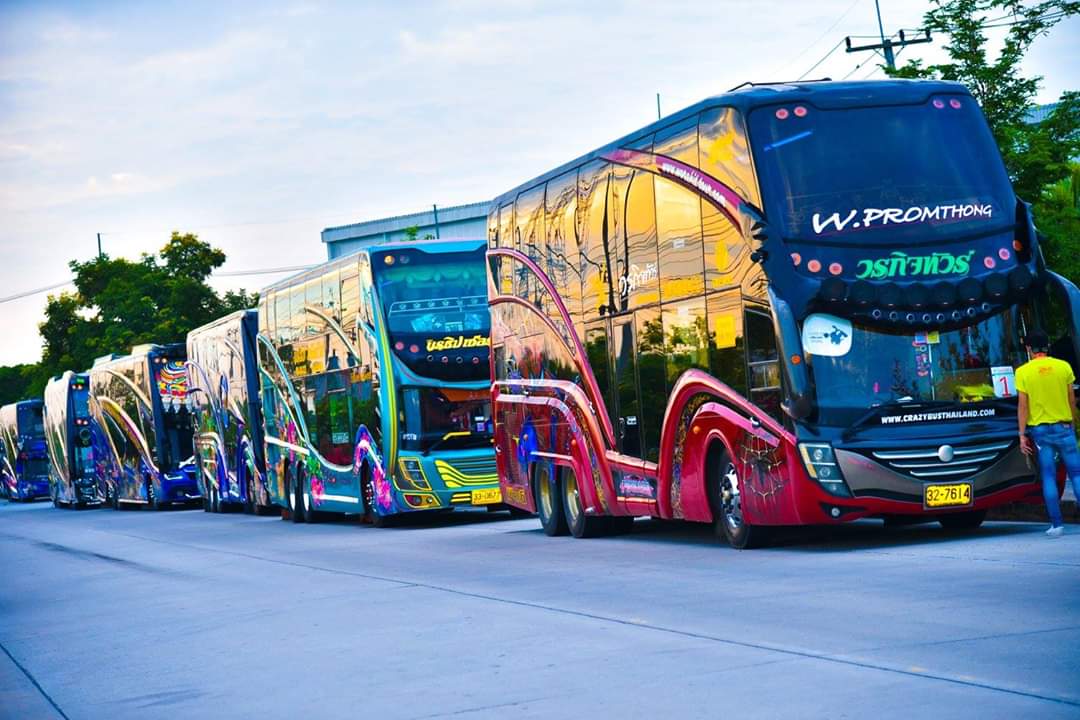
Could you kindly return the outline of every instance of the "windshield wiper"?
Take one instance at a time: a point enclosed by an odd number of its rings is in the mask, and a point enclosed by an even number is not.
[[[843,442],[848,442],[856,436],[861,429],[870,421],[881,416],[884,410],[899,408],[930,407],[938,407],[955,404],[950,401],[922,400],[916,400],[908,398],[901,399],[890,399],[870,408],[865,414],[861,416],[844,431],[841,437]]]

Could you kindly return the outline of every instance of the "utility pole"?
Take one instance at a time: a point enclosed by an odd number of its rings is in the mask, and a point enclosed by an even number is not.
[[[924,30],[924,36],[911,39],[906,38],[903,29],[898,32],[899,41],[895,41],[890,37],[885,36],[879,0],[875,0],[875,4],[881,43],[857,46],[852,46],[852,40],[850,36],[845,38],[846,52],[850,53],[870,50],[875,51],[882,50],[888,70],[895,70],[895,61],[896,53],[893,48],[901,49],[909,45],[932,42],[929,30]]]
[[[658,120],[662,118],[661,112],[660,97],[660,93],[657,91],[656,96],[657,114]]]
[[[97,235],[98,258],[101,259],[102,255],[101,235],[100,231]]]
[[[440,238],[439,222],[438,217],[437,205],[433,204],[434,225],[435,233],[435,238],[438,239]]]

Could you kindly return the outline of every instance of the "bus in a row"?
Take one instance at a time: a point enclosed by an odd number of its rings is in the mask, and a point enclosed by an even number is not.
[[[43,420],[43,401],[39,399],[28,399],[0,407],[0,495],[12,501],[25,501],[49,497],[49,472]]]
[[[889,81],[748,85],[687,108],[552,170],[501,195],[491,206],[488,225],[496,458],[505,502],[539,514],[546,533],[581,537],[623,529],[637,515],[711,523],[733,547],[757,546],[775,526],[838,523],[865,517],[933,519],[950,528],[976,528],[989,508],[1040,494],[1017,440],[1015,369],[1026,360],[1023,338],[1034,327],[1075,344],[1080,292],[1044,266],[1028,205],[1016,196],[984,117],[968,90],[954,82]]]
[[[43,420],[49,463],[50,496],[55,506],[74,508],[97,506],[104,502],[103,486],[98,480],[94,459],[94,436],[95,428],[90,409],[90,383],[88,374],[68,371],[54,377],[47,383],[44,393]]]
[[[270,498],[297,522],[313,522],[325,513],[364,514],[374,525],[383,525],[400,515],[420,511],[446,511],[461,507],[503,508],[494,462],[489,373],[489,322],[483,240],[377,244],[264,289],[258,311],[258,343],[261,403],[265,426],[266,476]]]
[[[184,344],[158,345],[149,344],[133,347],[129,355],[100,357],[88,372],[90,385],[90,406],[98,428],[94,455],[97,475],[106,501],[115,509],[142,505],[157,510],[172,504],[186,504],[200,499],[193,455],[193,429],[187,399],[188,376]]]
[[[186,344],[189,406],[192,414],[194,453],[198,476],[198,485],[204,509],[213,513],[239,508],[258,515],[274,509],[266,482],[263,421],[259,391],[259,372],[257,356],[258,319],[256,310],[241,310],[189,332]]]

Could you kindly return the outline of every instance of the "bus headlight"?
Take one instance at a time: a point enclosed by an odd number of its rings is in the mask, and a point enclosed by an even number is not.
[[[395,479],[395,484],[400,491],[425,490],[430,490],[431,486],[427,480],[421,464],[418,458],[414,457],[404,457],[399,459],[400,479]]]
[[[817,481],[829,492],[835,495],[847,497],[851,495],[844,480],[831,445],[815,443],[801,443],[799,447],[808,474]]]

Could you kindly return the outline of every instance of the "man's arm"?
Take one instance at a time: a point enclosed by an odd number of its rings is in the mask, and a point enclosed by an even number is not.
[[[1074,429],[1080,428],[1080,414],[1078,411],[1074,387],[1071,382],[1068,386],[1068,396],[1070,409],[1072,413]]]
[[[1023,453],[1029,455],[1033,453],[1030,439],[1026,435],[1029,407],[1029,400],[1026,392],[1020,391],[1018,394],[1018,410],[1017,414],[1020,442],[1020,446]],[[1072,390],[1070,385],[1070,395],[1072,395]],[[1074,417],[1076,412],[1074,409]]]

